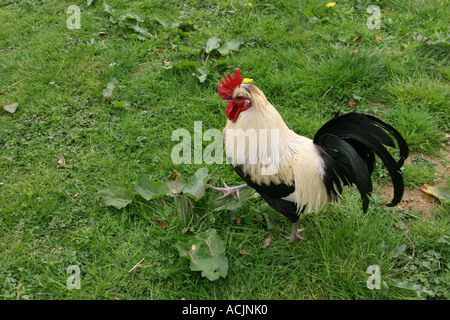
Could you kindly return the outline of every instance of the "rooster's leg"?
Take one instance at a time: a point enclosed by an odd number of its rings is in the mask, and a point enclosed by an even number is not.
[[[292,223],[292,226],[291,235],[289,236],[282,235],[283,238],[290,242],[295,242],[299,240],[306,241],[306,239],[302,237],[300,237],[298,233],[304,231],[305,229],[306,228],[300,229],[298,229],[299,221]]]
[[[229,196],[233,196],[233,197],[236,201],[240,200],[240,191],[245,189],[250,188],[247,184],[245,184],[233,187],[229,187],[225,182],[226,181],[222,181],[224,186],[224,188],[215,187],[210,185],[206,185],[210,188],[214,190],[222,192],[224,195],[216,199],[217,201],[225,198]]]

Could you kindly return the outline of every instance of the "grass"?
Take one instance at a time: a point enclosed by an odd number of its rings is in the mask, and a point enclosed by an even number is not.
[[[202,121],[203,132],[211,128],[222,129],[227,119],[215,86],[223,74],[239,66],[244,77],[252,77],[293,130],[310,138],[335,112],[357,111],[373,114],[392,124],[405,136],[413,153],[413,161],[404,168],[407,188],[445,181],[448,177],[435,169],[435,163],[421,156],[437,157],[446,145],[444,132],[449,129],[449,81],[448,46],[413,39],[419,34],[430,41],[445,40],[449,21],[444,9],[446,1],[377,1],[381,11],[381,29],[367,29],[366,1],[343,1],[328,9],[325,1],[255,1],[250,9],[247,1],[200,1],[107,1],[117,16],[133,12],[144,21],[137,23],[152,35],[139,41],[132,22],[125,19],[113,24],[101,1],[81,2],[81,29],[66,28],[68,1],[3,1],[0,5],[0,105],[20,103],[14,114],[0,111],[0,298],[8,299],[449,299],[449,207],[437,207],[432,217],[423,217],[420,212],[388,208],[375,195],[368,213],[364,214],[356,190],[346,190],[343,201],[318,215],[305,215],[301,221],[308,242],[287,244],[278,235],[290,231],[290,223],[279,214],[271,247],[261,250],[269,228],[261,213],[266,212],[261,198],[250,198],[238,211],[214,213],[216,193],[208,189],[205,197],[195,203],[176,198],[134,203],[120,210],[104,206],[95,196],[96,191],[113,187],[132,188],[141,174],[165,182],[175,169],[186,178],[203,165],[174,165],[169,157],[175,143],[170,138],[173,131],[182,127],[193,133],[194,121]],[[188,261],[180,257],[174,244],[213,227],[225,245],[229,268],[227,276],[213,282],[190,270]],[[201,47],[215,34],[227,41],[237,39],[243,42],[238,51],[225,55],[212,54],[209,59],[216,63],[203,84],[194,74],[196,69],[166,68],[167,63],[197,59],[173,46]],[[212,184],[218,185],[223,178],[232,186],[241,182],[227,164],[208,164]],[[367,288],[367,268],[372,265],[380,266],[382,285],[380,290]],[[81,290],[67,288],[68,266],[80,266]],[[373,174],[378,189],[389,183],[381,167]],[[164,27],[153,19],[157,16],[181,23],[181,27]],[[101,94],[111,80],[116,84],[109,100]],[[162,229],[154,220],[163,221],[167,227]],[[129,272],[143,258],[141,265]],[[348,105],[351,98],[357,107]],[[363,35],[359,43],[352,40]]]

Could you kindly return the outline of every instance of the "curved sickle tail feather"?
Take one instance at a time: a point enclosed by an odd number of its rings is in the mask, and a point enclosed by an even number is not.
[[[344,185],[356,185],[361,195],[364,213],[368,210],[369,197],[372,191],[371,175],[375,166],[375,153],[383,162],[391,177],[394,188],[394,195],[392,201],[386,206],[394,206],[400,202],[404,191],[404,186],[401,168],[409,153],[408,147],[404,139],[397,130],[375,117],[368,115],[356,113],[349,113],[334,118],[321,127],[315,136],[313,141],[319,148],[325,164],[325,174],[323,179],[329,195],[333,199],[339,196]],[[391,134],[397,142],[400,152],[400,158],[397,162],[384,146],[395,147],[394,141],[384,130]]]

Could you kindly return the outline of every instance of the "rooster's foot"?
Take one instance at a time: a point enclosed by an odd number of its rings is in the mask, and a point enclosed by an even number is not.
[[[282,235],[283,238],[289,242],[295,242],[299,240],[306,241],[308,240],[298,235],[300,234],[297,233],[304,231],[305,229],[306,228],[300,229],[298,229],[298,225],[299,223],[298,221],[292,224],[292,226],[291,235],[289,236]]]
[[[240,191],[245,189],[250,188],[247,184],[245,184],[233,187],[229,187],[225,182],[226,181],[222,181],[225,188],[215,187],[208,184],[207,186],[212,189],[223,193],[224,195],[216,199],[216,201],[218,201],[223,199],[229,196],[233,196],[233,197],[236,201],[240,200]]]

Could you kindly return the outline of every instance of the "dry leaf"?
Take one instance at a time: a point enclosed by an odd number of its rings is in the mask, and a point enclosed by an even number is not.
[[[262,249],[267,249],[270,245],[273,237],[274,231],[272,230],[271,229],[268,233],[267,237],[266,238],[262,247]]]
[[[376,35],[375,38],[377,42],[380,42],[382,39],[383,38],[379,35]]]
[[[73,199],[76,199],[78,197],[79,193],[75,193],[77,194],[74,194]]]
[[[351,107],[356,107],[357,105],[356,101],[355,101],[352,99],[350,99],[349,104]]]
[[[5,110],[11,113],[14,113],[19,105],[19,103],[13,103],[11,104],[5,105],[3,106],[4,110]]]
[[[99,37],[104,36],[108,34],[105,32],[99,32],[98,35],[101,36]]]
[[[58,163],[58,168],[64,168],[66,166],[65,157],[64,159],[63,155],[57,155],[57,160],[58,158],[57,165]]]
[[[158,219],[153,219],[153,221],[155,224],[156,225],[164,229],[168,228],[167,227],[167,224],[164,222]]]
[[[358,42],[362,41],[363,36],[362,38],[362,36],[359,36],[355,38],[354,37],[353,42]]]
[[[357,54],[358,52],[358,50],[354,50],[350,52],[350,55],[353,56]]]
[[[239,217],[237,217],[236,220],[236,222],[238,226],[242,226],[243,224],[242,223],[242,219]]]
[[[247,256],[251,256],[251,254],[246,251],[247,250],[241,249],[240,252],[241,255]]]

